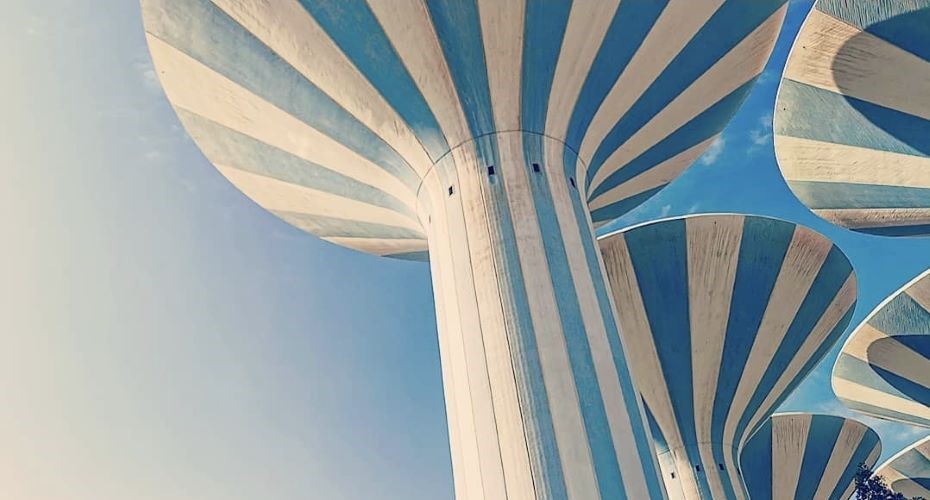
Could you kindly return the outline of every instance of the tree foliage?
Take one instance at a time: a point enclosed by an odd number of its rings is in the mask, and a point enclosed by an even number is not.
[[[916,497],[909,499],[902,494],[893,492],[882,477],[874,474],[872,470],[863,463],[859,465],[855,478],[855,494],[854,498],[857,500],[926,500],[922,497]]]

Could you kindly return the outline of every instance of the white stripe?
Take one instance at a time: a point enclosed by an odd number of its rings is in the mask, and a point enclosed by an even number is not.
[[[886,370],[907,380],[921,385],[926,388],[930,388],[930,372],[927,368],[930,363],[925,356],[899,342],[896,338],[892,338],[876,344],[869,345],[868,354],[870,364]]]
[[[667,5],[642,43],[597,110],[582,141],[579,156],[585,164],[589,163],[598,147],[615,124],[631,107],[694,36],[706,23],[724,0],[674,0]],[[576,177],[584,186],[585,172],[576,172]]]
[[[884,151],[876,149],[838,144],[829,142],[779,135],[774,138],[783,175],[790,181],[836,182],[920,188],[930,188],[930,158]]]
[[[463,326],[459,308],[454,262],[450,239],[449,220],[445,203],[441,198],[443,186],[439,180],[437,170],[432,169],[424,180],[424,188],[420,192],[420,198],[432,198],[430,204],[432,215],[422,218],[430,221],[428,227],[431,268],[435,286],[434,293],[439,324],[441,363],[443,371],[443,383],[447,401],[447,412],[450,428],[450,443],[453,466],[454,485],[456,497],[469,498],[481,498],[480,476],[476,467],[477,453],[475,449],[473,416],[469,391],[469,385],[464,366],[465,361],[462,349]],[[449,405],[450,399],[455,405]]]
[[[463,459],[465,466],[465,488],[470,498],[486,498],[483,466],[487,465],[487,459],[483,454],[487,448],[489,431],[493,436],[493,429],[489,429],[490,423],[481,417],[488,415],[491,410],[486,365],[480,343],[481,327],[467,241],[467,232],[463,208],[458,199],[446,199],[443,204],[446,212],[442,221],[433,221],[437,226],[435,230],[446,229],[444,237],[449,239],[447,248],[449,257],[446,263],[455,276],[451,281],[455,291],[447,294],[455,298],[455,309],[461,334],[456,340],[456,379],[462,382],[457,400],[462,402],[462,436],[467,438],[467,442],[463,439]],[[452,158],[448,156],[446,161],[453,162]]]
[[[832,243],[818,234],[799,226],[795,230],[792,240],[788,248],[748,357],[746,361],[725,422],[723,443],[741,448],[741,442],[736,442],[735,432],[740,419],[747,411],[747,407],[763,376],[778,348],[782,343],[787,331],[818,272],[832,247]],[[736,470],[731,454],[726,454],[727,466],[732,470]]]
[[[922,89],[930,88],[930,62],[867,32],[833,17],[817,9],[813,9],[794,43],[795,48],[785,67],[784,77],[796,81],[852,97],[898,111],[930,120],[930,102],[919,97],[924,95]]]
[[[523,275],[543,378],[539,383],[544,385],[550,410],[561,467],[572,499],[583,494],[572,478],[579,475],[594,483],[593,468],[586,444],[586,437],[562,328],[550,272],[529,271]],[[522,158],[522,136],[517,132],[511,140],[498,140],[502,160],[509,157],[501,171],[510,194],[508,200],[512,221],[523,221],[514,225],[521,270],[548,270],[549,266],[543,245],[543,238],[537,222],[538,218],[526,171],[515,158]]]
[[[419,231],[419,224],[408,217],[392,210],[372,205],[329,193],[267,177],[220,164],[215,164],[216,168],[231,182],[249,197],[269,211],[282,211],[341,218],[364,222],[402,227]]]
[[[851,273],[821,317],[807,336],[795,355],[781,374],[772,389],[749,421],[746,431],[741,440],[740,445],[749,437],[748,433],[767,416],[766,411],[784,392],[788,386],[797,376],[814,355],[819,348],[823,346],[823,342],[854,304],[858,293],[855,274]]]
[[[524,24],[524,0],[510,0],[503,2],[496,0],[477,0],[487,69],[487,73],[496,131],[514,131],[520,129],[521,79]]]
[[[407,124],[335,44],[307,11],[294,0],[279,0],[271,3],[266,0],[211,0],[219,7],[336,102],[349,113],[373,131],[394,149],[422,176],[433,163]]]
[[[830,498],[833,491],[839,484],[845,471],[862,440],[866,436],[868,428],[856,421],[845,418],[843,424],[827,463],[821,475],[817,490],[813,497],[817,499],[825,499]],[[866,463],[871,467],[875,463]],[[849,478],[851,486],[853,478]]]
[[[474,276],[492,396],[493,400],[493,414],[499,439],[502,482],[493,489],[485,489],[489,499],[501,494],[511,498],[535,498],[526,438],[517,391],[517,384],[509,342],[508,329],[520,335],[513,324],[509,324],[506,316],[515,314],[516,310],[512,298],[512,277],[505,275],[498,265],[503,259],[502,251],[506,246],[500,230],[492,226],[492,221],[500,222],[504,220],[496,211],[483,169],[470,143],[464,147],[468,163],[456,164],[461,180],[461,197],[470,221],[474,221],[469,237],[472,267],[485,270],[495,269],[495,273],[475,271]],[[510,148],[500,147],[502,170],[522,167],[522,157],[512,157]],[[519,273],[520,269],[513,269],[512,273]]]
[[[414,80],[437,120],[450,147],[454,148],[468,139],[470,134],[461,105],[429,13],[424,2],[413,0],[370,1],[369,5],[408,71]]]
[[[501,315],[501,300],[492,277],[474,271],[496,269],[492,257],[491,243],[488,238],[487,215],[475,166],[478,162],[472,143],[452,151],[451,157],[458,176],[457,188],[459,193],[449,197],[447,203],[453,214],[462,213],[463,222],[461,248],[467,251],[462,269],[470,278],[469,288],[473,290],[467,300],[469,311],[478,328],[473,330],[465,329],[464,339],[472,387],[472,394],[475,413],[478,448],[484,496],[488,498],[506,498],[506,490],[500,445],[503,441],[496,418],[497,399],[492,385],[495,377],[493,347],[486,344],[492,336],[503,333],[503,319]],[[459,291],[460,297],[466,295]]]
[[[859,384],[843,378],[834,377],[832,381],[833,388],[837,396],[855,402],[860,402],[902,414],[930,420],[930,408],[921,403],[879,390]],[[899,421],[899,418],[889,415],[880,415],[857,407],[860,412],[871,414],[878,417]]]
[[[615,12],[619,4],[619,0],[598,0],[600,1],[573,2],[568,18],[554,74],[548,103],[545,130],[546,135],[565,141],[567,128],[583,84],[589,74],[594,60],[608,30]]]
[[[930,224],[930,209],[920,208],[863,208],[861,209],[819,209],[813,210],[817,215],[837,225],[853,229],[862,228],[870,228],[890,226],[904,226]]]
[[[772,499],[796,499],[796,488],[799,483],[802,461],[807,442],[812,416],[808,414],[797,414],[788,418],[772,419],[772,426]]]
[[[676,486],[671,491],[681,490],[686,498],[699,498],[700,493],[696,488],[696,477],[688,459],[684,454],[684,444],[674,412],[670,394],[659,359],[643,301],[631,256],[623,233],[601,240],[601,247],[607,274],[610,278],[610,286],[617,309],[617,317],[625,343],[630,369],[636,379],[636,385],[650,409],[668,445],[671,456],[669,462],[675,463],[676,479],[671,479],[666,473],[662,479]]]
[[[787,2],[710,68],[634,134],[619,148],[612,153],[592,178],[590,192],[594,191],[608,176],[624,166],[654,145],[696,117],[710,106],[731,93],[761,72],[772,49],[787,8]]]
[[[653,167],[625,182],[613,188],[593,199],[590,204],[591,210],[596,210],[643,192],[669,183],[688,167],[703,153],[706,148],[718,138],[718,134],[692,147]]]
[[[920,279],[907,288],[904,293],[920,305],[925,311],[930,311],[930,279]]]
[[[711,432],[713,412],[736,272],[744,220],[744,217],[698,217],[686,219],[688,258],[687,266],[689,298],[693,392],[694,399],[693,404],[697,443],[714,443]],[[700,446],[701,460],[705,465],[707,478],[714,498],[724,498],[725,494],[710,446]]]
[[[626,494],[634,498],[644,498],[648,496],[643,468],[633,436],[632,425],[628,411],[640,411],[626,408],[603,321],[598,305],[599,301],[593,283],[580,232],[572,206],[572,197],[578,196],[578,192],[572,192],[564,175],[563,144],[553,140],[545,140],[545,152],[548,181],[575,291],[581,311],[582,319],[589,344],[590,352],[601,394],[597,395],[602,399],[614,448],[622,475],[623,484]]]
[[[159,69],[162,85],[173,106],[191,112],[308,161],[315,163],[365,184],[374,186],[402,201],[412,208],[415,204],[414,193],[396,177],[362,157],[356,152],[264,100],[156,37],[147,35],[149,47]]]
[[[842,352],[847,355],[857,358],[867,363],[869,362],[868,351],[869,346],[876,341],[889,338],[888,335],[873,326],[867,322],[860,325],[847,343],[843,348]]]

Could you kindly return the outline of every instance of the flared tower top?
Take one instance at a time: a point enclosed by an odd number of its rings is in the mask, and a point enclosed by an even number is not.
[[[604,223],[634,208],[671,181],[711,144],[747,94],[770,54],[786,10],[785,0],[696,0],[632,2],[613,0],[446,0],[142,0],[144,24],[154,63],[166,93],[190,135],[221,173],[260,205],[294,225],[334,243],[379,255],[426,259],[426,236],[416,209],[417,193],[428,170],[452,149],[489,134],[515,131],[556,140],[561,146],[545,153],[565,157],[564,165],[585,195],[595,224]]]
[[[780,413],[772,416],[747,442],[740,455],[741,469],[751,500],[787,499],[848,500],[854,488],[854,480],[860,463],[873,468],[881,453],[881,442],[877,433],[866,425],[853,419],[838,416],[803,413]]]
[[[618,322],[634,379],[647,407],[654,434],[669,452],[659,460],[671,498],[678,487],[689,498],[740,498],[738,454],[747,437],[762,424],[839,339],[851,319],[857,295],[855,272],[844,253],[825,236],[794,223],[766,217],[730,214],[701,214],[647,223],[602,237],[599,241],[618,314]]]
[[[845,344],[833,368],[832,381],[834,391],[839,399],[849,408],[873,416],[930,428],[930,270],[884,300],[854,331]]]
[[[782,79],[774,117],[776,155],[784,177],[800,201],[826,220],[856,231],[887,236],[930,236],[930,98],[930,0],[818,0],[795,42]]]
[[[893,491],[909,498],[915,497],[930,498],[930,436],[920,440],[893,456],[875,470],[875,474],[882,477]]]

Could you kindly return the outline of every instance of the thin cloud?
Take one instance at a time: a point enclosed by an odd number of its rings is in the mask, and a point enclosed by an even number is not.
[[[726,141],[721,134],[706,150],[699,161],[704,165],[712,165],[717,162],[724,151],[726,146]]]

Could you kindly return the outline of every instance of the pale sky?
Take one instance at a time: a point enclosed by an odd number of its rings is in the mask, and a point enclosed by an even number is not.
[[[377,258],[339,248],[302,233],[260,209],[220,176],[187,138],[159,88],[145,46],[137,2],[131,0],[15,0],[0,19],[3,118],[0,122],[0,234],[4,234],[0,278],[0,497],[26,500],[223,499],[451,499],[452,485],[428,265]],[[719,142],[675,184],[615,226],[694,211],[744,211],[802,222],[834,239],[851,258],[859,276],[860,298],[854,323],[860,321],[877,303],[927,267],[930,240],[899,240],[859,235],[833,227],[807,212],[787,190],[775,165],[770,124],[777,81],[792,37],[811,2],[793,2],[786,30],[762,82]],[[842,413],[828,386],[834,351],[783,409]],[[883,438],[885,458],[927,432],[856,416],[875,428]]]

